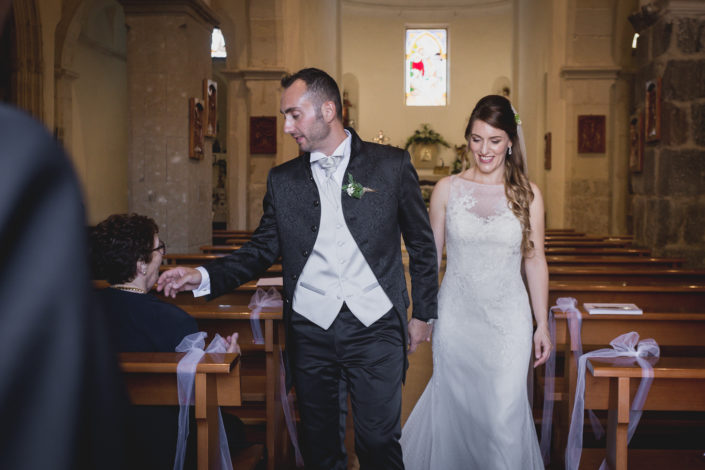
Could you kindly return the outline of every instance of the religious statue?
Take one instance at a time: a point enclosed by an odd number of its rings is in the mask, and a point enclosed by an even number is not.
[[[350,108],[354,107],[348,98],[348,92],[344,90],[343,95],[343,104],[342,111],[343,123],[344,127],[353,127],[353,121],[350,116]]]
[[[390,138],[384,134],[382,130],[379,130],[378,135],[372,140],[376,143],[383,144],[387,144],[390,140]]]

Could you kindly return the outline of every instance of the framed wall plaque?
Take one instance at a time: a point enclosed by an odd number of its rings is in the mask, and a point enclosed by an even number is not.
[[[544,136],[544,170],[550,170],[552,163],[551,159],[552,145],[552,136],[551,132],[547,132]]]
[[[645,131],[645,138],[647,142],[652,142],[660,140],[661,128],[661,111],[661,79],[657,78],[646,82],[645,109],[644,123]]]
[[[606,119],[604,115],[580,115],[578,118],[578,153],[605,153],[606,149],[606,138],[605,134],[606,124]]]
[[[195,159],[203,159],[204,155],[204,105],[203,100],[196,98],[189,98],[189,157]]]
[[[277,120],[275,116],[250,117],[250,154],[272,154],[276,153],[277,144],[276,133],[276,122]]]
[[[641,172],[643,168],[644,138],[643,125],[644,122],[643,113],[639,113],[630,119],[629,128],[629,169],[633,172]]]

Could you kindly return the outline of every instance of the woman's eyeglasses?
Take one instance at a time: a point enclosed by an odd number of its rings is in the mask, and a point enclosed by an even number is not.
[[[166,253],[166,246],[164,242],[162,241],[160,241],[159,245],[151,251],[158,251],[164,256]]]

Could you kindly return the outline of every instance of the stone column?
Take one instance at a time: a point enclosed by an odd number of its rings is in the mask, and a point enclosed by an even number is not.
[[[566,62],[560,69],[560,93],[565,105],[562,110],[565,122],[564,135],[555,135],[555,154],[557,161],[561,156],[561,146],[565,144],[563,166],[558,165],[555,171],[562,171],[565,176],[565,201],[563,206],[565,226],[584,232],[603,234],[624,234],[626,227],[622,221],[626,216],[627,199],[626,168],[628,149],[625,137],[628,119],[629,97],[628,88],[630,60],[626,12],[618,3],[606,1],[575,0],[567,3],[566,48]],[[579,151],[579,116],[600,116],[604,117],[604,148]],[[594,143],[599,133],[587,136],[587,144]]]
[[[165,240],[170,252],[197,252],[200,245],[210,243],[212,215],[212,163],[211,140],[206,137],[203,160],[189,159],[189,98],[203,98],[203,80],[211,76],[210,48],[212,28],[217,22],[210,8],[200,0],[161,1],[157,0],[122,0],[128,30],[127,43],[128,99],[130,121],[128,125],[128,210],[153,217],[160,226],[160,237]]]
[[[705,267],[705,197],[702,189],[705,185],[705,3],[699,0],[673,1],[648,3],[630,18],[640,35],[637,49],[638,67],[634,88],[635,114],[641,114],[646,106],[646,87],[648,82],[661,80],[660,123],[660,136],[644,144],[643,172],[632,174],[632,209],[635,241],[650,248],[656,256],[684,256],[690,266]]]

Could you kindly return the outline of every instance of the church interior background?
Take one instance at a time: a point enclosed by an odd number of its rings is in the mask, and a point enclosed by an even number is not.
[[[378,0],[15,0],[1,41],[0,99],[24,109],[43,122],[68,151],[82,183],[89,225],[114,213],[137,212],[156,219],[170,252],[192,253],[211,241],[213,221],[229,229],[254,229],[258,224],[268,169],[298,155],[295,141],[283,133],[279,104],[281,76],[307,66],[323,68],[338,81],[347,98],[346,117],[364,140],[378,139],[399,147],[425,122],[449,142],[430,167],[418,167],[420,179],[430,185],[453,166],[471,109],[479,98],[490,93],[507,94],[520,114],[526,138],[529,174],[545,195],[547,228],[572,228],[582,232],[615,235],[634,234],[634,244],[650,249],[655,256],[683,256],[690,267],[705,267],[705,74],[705,2],[698,0]],[[411,28],[447,30],[447,102],[441,106],[407,106],[405,99],[405,30]],[[212,35],[215,27],[222,31],[226,57],[211,57]],[[410,377],[409,394],[419,396],[427,377]],[[413,361],[429,361],[429,347]],[[405,400],[405,417],[414,401]]]

